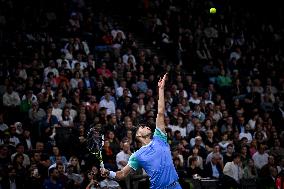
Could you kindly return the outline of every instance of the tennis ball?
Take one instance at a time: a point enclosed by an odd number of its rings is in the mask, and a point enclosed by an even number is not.
[[[215,14],[216,12],[216,8],[210,8],[210,12],[211,14]]]

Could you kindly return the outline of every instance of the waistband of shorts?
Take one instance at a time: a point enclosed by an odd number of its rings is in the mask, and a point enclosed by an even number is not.
[[[169,189],[177,185],[178,184],[180,183],[177,181],[175,181],[165,187],[163,188],[165,189]]]

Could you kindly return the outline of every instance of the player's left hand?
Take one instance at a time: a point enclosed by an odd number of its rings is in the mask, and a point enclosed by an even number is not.
[[[158,83],[159,90],[160,89],[164,89],[166,77],[167,77],[167,72],[163,77],[162,79],[161,77]]]

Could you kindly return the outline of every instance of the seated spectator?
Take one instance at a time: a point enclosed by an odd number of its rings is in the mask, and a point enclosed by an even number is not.
[[[18,153],[18,154],[15,155],[13,161],[12,160],[12,165],[15,170],[15,179],[17,186],[17,188],[25,188],[25,177],[27,173],[27,169],[24,166],[23,161],[24,163],[24,158],[23,154]]]
[[[49,159],[50,159],[51,164],[57,163],[56,162],[56,160],[58,156],[61,156],[61,158],[60,158],[63,164],[66,165],[67,165],[68,162],[65,156],[61,155],[59,148],[57,146],[53,146],[52,149],[52,154]]]
[[[197,149],[199,148],[194,148],[192,151],[192,156],[191,154],[188,158],[187,165],[188,168],[190,165],[189,159],[190,160],[192,158],[196,158],[196,164],[195,166],[199,167],[202,171],[203,169],[203,161],[202,157],[198,155],[199,150]]]
[[[59,176],[58,180],[62,183],[65,188],[67,187],[67,184],[69,180],[67,176],[66,177],[65,166],[61,163],[63,162],[57,162],[56,165],[55,169],[56,168],[58,170]]]
[[[216,154],[218,153],[214,154],[213,154],[210,162],[207,163],[204,167],[204,177],[208,177],[218,179],[223,177],[222,165],[220,164],[221,158],[220,154]]]
[[[121,189],[121,188],[118,182],[114,180],[107,178],[106,178],[99,183],[101,189]]]
[[[229,187],[238,188],[240,187],[240,180],[242,179],[243,175],[243,171],[241,166],[241,162],[240,155],[236,154],[233,157],[233,161],[231,162],[227,162],[223,170],[224,175],[223,182],[223,186],[226,188],[231,188]]]
[[[246,166],[245,165],[243,170],[244,172],[243,178],[246,179],[256,179],[258,177],[258,173],[256,167],[255,167],[253,159],[250,159],[248,162],[248,164]]]
[[[213,157],[214,154],[219,154],[219,157],[222,159],[218,162],[223,166],[223,155],[221,154],[220,147],[218,144],[215,144],[212,152],[209,153],[206,158],[206,164],[210,162],[212,157]]]
[[[25,152],[25,148],[23,144],[22,143],[18,143],[16,146],[16,151],[15,153],[11,155],[11,160],[13,163],[14,157],[18,154],[22,154],[24,158],[23,165],[25,168],[30,165],[30,159],[28,155],[23,152]]]
[[[233,144],[229,144],[227,147],[226,151],[227,152],[223,153],[223,161],[224,165],[228,162],[234,161],[233,160],[234,147]]]
[[[80,162],[77,156],[71,156],[68,162],[68,164],[69,164],[73,165],[74,169],[74,171],[73,169],[74,173],[79,174],[81,173],[81,167]]]
[[[232,140],[231,142],[228,138],[228,133],[226,132],[225,131],[222,135],[222,140],[217,144],[220,146],[222,154],[223,153],[227,151],[227,149],[228,145],[232,144]]]
[[[276,168],[277,168],[275,164],[275,160],[274,156],[270,156],[272,155],[268,156],[268,160],[267,164],[266,164],[260,169],[259,174],[260,177],[265,178],[269,177],[270,173],[270,169],[271,167]]]
[[[256,167],[258,171],[260,171],[262,167],[268,163],[268,159],[269,155],[265,152],[265,146],[263,145],[259,145],[258,151],[252,156],[252,158],[254,161]]]
[[[240,155],[241,161],[243,165],[244,166],[248,164],[249,159],[251,159],[251,155],[250,157],[248,146],[242,146],[240,151]]]
[[[202,146],[202,140],[201,136],[197,136],[193,139],[195,140],[194,144],[193,144],[191,149],[190,151],[192,154],[193,149],[196,148],[198,149],[198,155],[202,157],[204,160],[207,156],[207,153],[205,148],[203,144]]]
[[[112,170],[116,170],[115,158],[115,154],[110,146],[110,142],[109,140],[105,140],[104,143],[102,151],[103,162],[104,162],[106,168],[108,168]]]
[[[240,141],[243,137],[246,137],[248,139],[248,143],[251,143],[252,139],[252,136],[250,132],[251,129],[249,125],[247,123],[245,126],[244,132],[241,132],[239,136]]]
[[[64,187],[62,183],[58,180],[59,176],[59,173],[57,169],[55,168],[51,168],[49,171],[49,178],[45,179],[43,185],[44,188],[49,188],[47,189],[51,188],[64,189]]]
[[[188,160],[188,164],[189,166],[187,168],[187,175],[191,178],[194,176],[192,175],[196,175],[196,174],[200,176],[204,175],[203,174],[202,169],[200,169],[200,167],[198,165],[197,157],[190,157]]]
[[[80,187],[80,186],[83,181],[83,177],[79,174],[74,173],[74,166],[70,164],[69,164],[66,169],[66,175],[69,180],[67,186],[67,188],[76,188]]]
[[[67,107],[65,107],[62,112],[62,114],[59,119],[59,121],[58,119],[60,125],[63,127],[71,128],[74,127],[73,119],[70,114],[70,109]]]
[[[218,143],[217,142],[216,138],[214,136],[213,130],[207,130],[206,133],[206,137],[204,142],[206,150],[208,151],[206,152],[212,152],[214,147],[214,144]]]

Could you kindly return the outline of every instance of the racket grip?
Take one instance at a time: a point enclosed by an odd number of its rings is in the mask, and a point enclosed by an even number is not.
[[[104,169],[104,163],[102,161],[100,164],[100,167]]]

